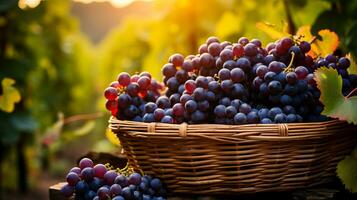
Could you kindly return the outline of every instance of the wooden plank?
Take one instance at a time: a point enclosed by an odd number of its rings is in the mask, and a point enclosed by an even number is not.
[[[69,199],[65,197],[61,194],[60,189],[66,184],[65,182],[61,182],[49,187],[49,200],[67,200]]]

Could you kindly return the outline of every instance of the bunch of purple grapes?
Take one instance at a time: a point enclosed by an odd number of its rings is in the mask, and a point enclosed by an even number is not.
[[[118,75],[117,81],[112,82],[109,87],[105,89],[104,94],[105,98],[107,99],[106,104],[106,108],[111,111],[113,116],[117,117],[119,119],[123,119],[141,121],[142,117],[143,109],[146,102],[155,102],[160,95],[163,88],[163,85],[154,79],[152,79],[151,74],[147,72],[143,72],[140,74],[131,76],[127,73],[123,72]]]
[[[66,197],[74,196],[76,200],[125,200],[165,200],[166,192],[160,179],[149,176],[142,176],[138,173],[132,173],[127,177],[112,170],[108,170],[106,166],[102,164],[98,164],[94,165],[92,160],[84,157],[80,162],[78,167],[73,167],[69,172],[66,178],[67,182],[61,189],[61,193]]]
[[[308,54],[311,48],[311,43],[297,39],[286,37],[269,44],[264,48],[260,40],[256,39],[249,40],[242,36],[237,43],[221,42],[215,37],[210,37],[199,47],[197,55],[190,55],[186,57],[177,53],[172,55],[162,69],[166,90],[165,95],[158,97],[155,101],[141,102],[141,116],[131,120],[147,122],[178,123],[186,122],[190,124],[205,123],[232,124],[261,123],[287,123],[309,121],[323,121],[329,119],[321,114],[323,107],[319,100],[320,92],[316,86],[313,73],[318,67],[325,66],[335,68],[343,78],[343,94],[347,94],[357,86],[357,76],[348,74],[347,70],[350,65],[349,58],[329,55],[324,58],[314,59]]]

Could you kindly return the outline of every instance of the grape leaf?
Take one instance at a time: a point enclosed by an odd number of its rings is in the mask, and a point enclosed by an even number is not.
[[[355,109],[357,106],[357,96],[354,96],[347,98],[342,95],[342,78],[338,74],[336,70],[329,68],[324,67],[316,70],[314,74],[315,76],[315,80],[319,89],[321,93],[320,100],[324,105],[324,109],[322,113],[324,115],[342,120],[346,120],[350,123],[357,124],[357,109]]]
[[[353,57],[349,52],[346,56],[346,57],[350,60],[351,64],[349,68],[347,70],[349,74],[357,74],[357,64]]]
[[[339,39],[336,33],[327,29],[319,30],[318,34],[321,39],[317,38],[311,34],[311,27],[309,26],[303,26],[298,29],[298,30],[296,34],[297,37],[302,37],[303,40],[310,42],[312,42],[311,46],[311,50],[307,53],[314,58],[320,56],[324,57],[337,49],[339,44]]]
[[[115,145],[116,146],[121,146],[120,143],[120,142],[118,138],[115,133],[112,132],[111,129],[107,128],[105,134],[107,138],[110,142],[111,143]]]
[[[8,78],[4,78],[2,81],[3,94],[0,97],[0,109],[4,111],[9,113],[13,111],[14,109],[14,104],[20,101],[21,99],[21,98],[20,94],[16,88],[12,86],[15,82],[13,79]]]
[[[357,192],[357,148],[355,148],[352,153],[352,154],[345,157],[344,160],[340,161],[337,166],[337,176],[340,178],[347,189],[354,193]]]
[[[281,30],[279,30],[277,26],[273,24],[268,23],[258,22],[256,25],[257,28],[261,30],[268,35],[273,39],[279,39],[283,37],[290,36],[290,35],[287,31],[286,33],[286,28],[282,27],[284,28]],[[283,25],[287,26],[287,23],[286,23]]]

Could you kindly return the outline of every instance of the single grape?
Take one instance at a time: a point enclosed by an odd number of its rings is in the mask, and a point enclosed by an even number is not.
[[[164,109],[169,108],[170,106],[170,101],[168,97],[164,96],[160,96],[156,101],[157,108],[158,107]]]
[[[273,122],[268,118],[263,118],[260,122],[260,123],[265,124],[272,124]]]
[[[311,50],[311,46],[310,43],[309,43],[305,41],[301,41],[303,42],[300,42],[299,46],[302,52],[305,53],[309,52]]]
[[[237,124],[243,124],[247,122],[247,118],[245,114],[243,113],[237,113],[234,117],[234,123]]]
[[[234,118],[234,117],[237,113],[237,109],[233,106],[228,106],[226,109],[226,117],[230,118]]]
[[[156,191],[160,190],[162,188],[162,184],[160,180],[156,178],[155,178],[151,180],[150,185],[151,188]]]
[[[199,87],[195,89],[193,93],[193,97],[196,101],[200,101],[204,99],[205,97],[205,92],[203,88]]]
[[[112,200],[125,200],[123,196],[114,196],[116,197],[112,198]]]
[[[228,60],[232,60],[233,58],[233,51],[229,49],[223,49],[219,55],[219,57],[222,61],[223,63],[227,61]]]
[[[109,188],[102,186],[104,187],[99,188],[97,192],[97,194],[100,200],[106,200],[110,199],[110,189],[107,189]]]
[[[205,114],[199,110],[196,110],[196,111],[192,113],[191,118],[192,122],[195,123],[203,122],[205,119]]]
[[[252,111],[248,113],[247,116],[247,122],[250,123],[258,123],[259,121],[259,117],[257,113],[257,112]]]
[[[78,167],[74,167],[70,169],[72,170],[69,171],[69,173],[72,172],[77,173],[75,174],[80,175],[81,171],[82,170]]]
[[[77,183],[75,186],[75,192],[79,194],[83,194],[89,190],[89,185],[83,180],[82,180],[78,182]]]
[[[207,53],[203,53],[202,55],[201,53],[200,60],[200,65],[207,68],[214,67],[215,65],[215,60],[213,56],[211,54]]]
[[[114,182],[115,184],[119,184],[122,188],[127,187],[129,185],[127,177],[120,174],[115,178]]]
[[[173,108],[173,112],[174,116],[178,116],[177,117],[183,116],[184,112],[184,107],[181,103],[177,103],[173,106],[172,110]]]
[[[281,108],[277,107],[274,107],[270,109],[268,113],[269,118],[274,119],[277,114],[281,114],[282,112]]]
[[[235,83],[240,83],[244,81],[245,79],[245,74],[243,70],[239,68],[234,68],[236,69],[232,69],[230,72],[230,74],[231,80]]]
[[[268,118],[268,115],[269,109],[265,108],[263,108],[258,111],[258,115],[260,119]]]
[[[81,170],[82,170],[87,167],[93,167],[93,165],[94,165],[92,160],[88,158],[82,158],[79,163],[79,166]]]
[[[169,77],[169,78],[174,76],[176,74],[176,70],[177,71],[175,66],[171,63],[168,63],[164,65],[162,69],[162,73],[165,77]]]
[[[244,54],[244,47],[240,44],[234,44],[233,47],[233,56],[237,58],[242,57]]]
[[[340,59],[339,57],[338,64],[339,68],[344,69],[345,69],[349,68],[350,64],[350,60],[349,59],[345,57],[341,57]]]
[[[89,191],[85,193],[84,198],[86,200],[91,200],[96,197],[97,193],[91,190],[89,190]]]
[[[283,67],[282,63],[276,61],[272,61],[269,65],[268,68],[269,70],[276,73],[280,73],[282,71]]]
[[[185,83],[188,78],[188,73],[184,70],[181,69],[177,71],[175,76],[178,82],[181,84]]]
[[[109,87],[105,89],[104,94],[105,98],[109,100],[114,100],[118,97],[118,93],[116,88],[113,87]]]
[[[248,114],[251,110],[251,106],[245,103],[243,103],[239,108],[239,112],[244,114]]]
[[[274,118],[274,122],[277,123],[286,123],[287,122],[286,115],[282,113],[277,114]]]
[[[297,78],[298,78],[296,73],[294,72],[290,72],[286,74],[286,79],[287,83],[291,84],[295,84],[297,80]]]
[[[130,75],[128,73],[124,72],[123,72],[119,74],[117,79],[120,85],[124,87],[126,87],[130,82]]]
[[[73,172],[72,172],[68,173],[68,174],[66,178],[68,185],[73,186],[77,185],[76,184],[80,179],[80,177],[78,176],[79,175]]]
[[[212,43],[208,45],[208,53],[215,57],[215,56],[219,56],[219,55],[221,51],[221,47],[220,43],[216,42],[212,42]]]
[[[165,111],[163,109],[159,108],[157,108],[156,110],[155,108],[154,115],[155,121],[156,121],[160,122],[161,120],[165,115]]]
[[[244,48],[245,55],[250,56],[255,56],[258,52],[257,46],[256,45],[252,43],[249,43],[245,45]]]
[[[90,182],[94,177],[94,171],[92,167],[87,167],[83,169],[82,168],[81,175],[82,179],[87,180],[85,181]]]
[[[303,66],[297,66],[299,67],[295,68],[295,72],[297,76],[298,79],[301,80],[305,78],[308,74],[309,73],[307,68]]]
[[[230,74],[231,74],[230,70],[226,69],[227,68],[222,68],[218,73],[218,75],[220,79],[221,80],[225,80],[230,79]]]
[[[264,79],[265,74],[268,72],[268,67],[264,65],[259,65],[256,70],[256,74],[261,78]]]
[[[199,54],[207,53],[208,51],[207,47],[208,49],[207,44],[202,44],[199,48],[198,50]]]
[[[137,83],[139,86],[140,90],[147,90],[151,83],[151,79],[146,76],[143,76],[139,78]]]
[[[209,82],[207,78],[203,76],[198,76],[196,79],[196,86],[199,87],[207,89],[208,87]]]
[[[241,68],[244,72],[249,72],[250,70],[251,65],[250,61],[246,58],[242,57],[243,58],[239,58],[236,62],[237,67]]]
[[[280,99],[280,103],[283,105],[291,105],[293,100],[289,95],[282,95]]]
[[[233,82],[230,80],[225,80],[221,82],[221,87],[224,92],[229,93],[231,90],[233,86]]]
[[[242,45],[243,46],[244,46],[249,43],[249,40],[245,37],[241,37],[240,39],[239,37],[238,43]]]
[[[193,70],[194,68],[193,63],[192,65],[192,61],[188,60],[185,60],[182,65],[182,69],[186,71],[187,72],[189,72]]]
[[[106,184],[111,185],[115,182],[114,181],[118,175],[114,170],[110,170],[108,171],[104,174],[103,179]]]
[[[207,100],[203,100],[203,101],[198,102],[198,109],[203,112],[208,111],[208,110],[210,107],[210,105],[208,101]]]
[[[62,190],[60,190],[62,194],[66,197],[71,197],[73,195],[74,191],[74,187],[69,185],[70,184],[66,184],[60,189]]]
[[[280,82],[278,81],[274,81],[276,80],[272,81],[268,84],[268,89],[271,94],[277,94],[281,92],[282,90],[282,86]]]
[[[172,54],[174,55],[170,56],[169,61],[171,63],[176,67],[182,66],[184,59],[184,58],[181,54],[175,53],[177,54]]]
[[[225,117],[226,113],[226,107],[223,105],[217,105],[214,110],[214,114],[218,117],[222,118]]]
[[[258,39],[252,39],[250,42],[252,43],[257,47],[261,48],[262,46],[262,44],[260,40]]]
[[[103,183],[101,179],[97,177],[94,177],[93,179],[89,184],[90,189],[96,191],[102,186],[103,186]]]
[[[138,173],[135,172],[133,173],[129,176],[128,182],[129,180],[129,184],[138,185],[140,184],[142,176]]]
[[[198,106],[195,100],[190,100],[185,103],[185,108],[188,112],[192,113],[192,112],[196,111],[196,110]]]
[[[143,122],[150,123],[151,122],[155,122],[155,118],[153,113],[146,113],[145,115],[144,113],[143,119],[142,117]]]

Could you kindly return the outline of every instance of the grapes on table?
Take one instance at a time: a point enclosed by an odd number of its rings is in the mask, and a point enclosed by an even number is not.
[[[66,197],[70,197],[74,196],[74,199],[82,200],[108,200],[112,199],[123,200],[158,199],[166,200],[166,190],[160,179],[146,175],[142,175],[138,173],[134,172],[127,176],[120,174],[113,170],[109,170],[105,165],[101,164],[93,165],[93,161],[88,158],[82,158],[79,164],[79,167],[75,167],[70,170],[66,177],[67,182],[61,189],[61,193]]]
[[[249,39],[241,36],[236,42],[220,41],[216,36],[211,36],[199,48],[197,54],[186,56],[176,53],[169,57],[168,61],[162,68],[163,82],[155,81],[148,71],[133,75],[123,72],[119,74],[117,80],[113,82],[105,89],[106,107],[116,119],[143,122],[157,122],[174,124],[185,123],[191,124],[212,123],[222,124],[279,123],[287,123],[317,121],[323,121],[329,119],[321,114],[323,107],[319,100],[320,94],[314,79],[314,71],[321,66],[336,69],[343,80],[343,94],[348,95],[357,85],[357,75],[349,74],[347,70],[351,65],[350,60],[346,57],[330,54],[325,57],[313,58],[307,54],[311,49],[311,43],[289,37],[285,37],[264,46],[259,39]]]

